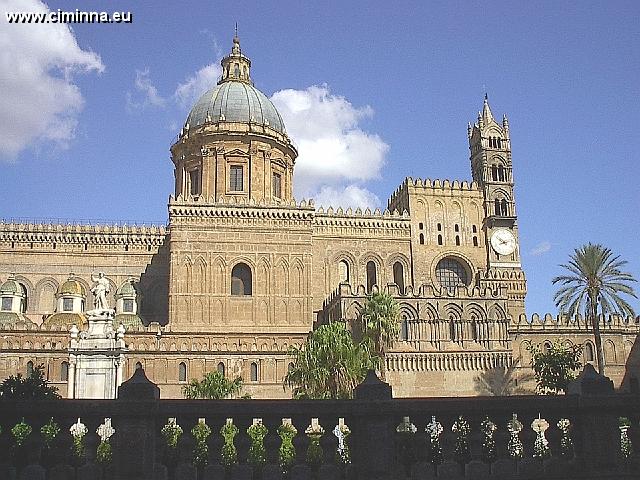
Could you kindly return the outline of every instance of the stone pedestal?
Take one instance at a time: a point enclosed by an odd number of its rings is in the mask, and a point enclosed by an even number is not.
[[[113,327],[114,310],[95,310],[88,312],[88,331],[79,332],[75,324],[70,331],[71,339],[69,351],[70,363],[68,386],[68,398],[113,399],[117,397],[117,390],[122,382],[122,371],[126,350],[124,339],[124,329],[122,325],[115,331]]]

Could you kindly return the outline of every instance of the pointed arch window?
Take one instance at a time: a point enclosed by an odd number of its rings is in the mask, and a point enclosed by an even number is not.
[[[252,362],[250,366],[250,380],[253,382],[258,382],[259,376],[258,367],[257,363],[253,362]]]
[[[498,180],[497,167],[496,165],[492,165],[491,170],[491,177],[493,181],[497,181]]]
[[[403,341],[408,341],[409,339],[409,328],[408,319],[404,315],[401,322],[400,335],[400,340]]]
[[[500,199],[496,198],[494,202],[494,208],[496,217],[497,216],[501,215],[501,208]]]
[[[367,291],[370,292],[372,291],[374,285],[377,285],[377,271],[375,262],[369,261],[366,266],[367,284]]]
[[[187,378],[187,368],[185,363],[184,362],[180,362],[178,368],[178,381],[181,382],[186,382]]]
[[[232,268],[231,289],[231,296],[252,296],[252,273],[250,267],[244,263],[238,263]]]
[[[217,366],[217,372],[224,376],[225,374],[225,366],[223,362],[219,362]]]
[[[584,358],[585,362],[592,362],[595,360],[594,351],[593,347],[591,343],[587,342],[584,346]]]
[[[420,245],[424,245],[424,234],[420,233],[419,237],[419,241]]]
[[[443,245],[443,239],[442,235],[438,235],[437,239],[438,245]]]
[[[499,165],[498,168],[498,177],[499,181],[505,181],[505,173],[504,169],[502,165]]]
[[[501,214],[504,216],[508,215],[508,205],[506,199],[502,199],[501,202]]]
[[[460,246],[460,236],[458,235],[456,235],[455,240],[456,246]]]
[[[404,268],[402,263],[398,261],[394,263],[393,268],[393,272],[394,282],[399,288],[401,294],[404,294],[405,289],[404,272]]]
[[[338,264],[338,272],[340,283],[348,283],[350,279],[349,270],[349,265],[346,260],[340,260]]]

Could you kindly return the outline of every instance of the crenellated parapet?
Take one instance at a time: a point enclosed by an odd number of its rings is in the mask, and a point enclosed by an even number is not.
[[[170,224],[187,221],[194,221],[221,224],[249,224],[259,219],[290,222],[291,226],[295,226],[296,222],[302,220],[312,220],[315,211],[312,199],[308,201],[275,202],[263,199],[256,201],[252,198],[248,199],[239,198],[230,200],[223,197],[217,199],[202,196],[192,197],[184,197],[180,194],[176,199],[172,195],[169,200],[169,208]]]
[[[402,213],[396,210],[392,211],[376,209],[372,211],[368,208],[364,210],[358,208],[354,210],[350,208],[344,209],[339,207],[335,210],[330,206],[327,210],[321,207],[316,210],[314,221],[314,232],[321,235],[338,234],[349,236],[353,235],[370,237],[391,236],[401,238],[408,238],[410,234],[410,218],[406,210]]]
[[[10,244],[14,247],[18,244],[28,244],[32,247],[39,246],[46,248],[56,248],[57,246],[72,245],[111,246],[134,245],[156,248],[165,243],[167,231],[164,225],[91,224],[34,223],[24,222],[8,222],[0,221],[0,243]]]
[[[566,332],[571,331],[585,331],[592,332],[592,323],[591,319],[586,318],[579,314],[573,316],[557,314],[556,316],[549,313],[542,315],[535,313],[530,316],[523,314],[513,321],[511,330],[515,333],[547,332],[560,331]],[[636,317],[625,317],[615,314],[605,316],[599,315],[600,330],[604,333],[624,333],[635,334],[640,333],[640,316]]]
[[[391,194],[388,204],[388,209],[409,210],[409,194],[419,194],[427,196],[465,198],[482,198],[482,192],[478,184],[474,181],[441,179],[419,178],[406,177],[400,186]]]
[[[372,291],[377,292],[381,291],[389,294],[398,299],[422,298],[435,299],[450,299],[473,300],[485,299],[494,300],[505,300],[507,297],[507,287],[501,286],[494,288],[462,287],[462,286],[450,289],[444,288],[439,288],[431,284],[423,284],[415,288],[410,285],[405,287],[404,291],[401,291],[396,284],[391,283],[381,288],[377,286],[373,287]],[[346,283],[341,283],[327,298],[323,304],[327,306],[339,298],[352,297],[367,297],[368,295],[365,285],[353,285]]]

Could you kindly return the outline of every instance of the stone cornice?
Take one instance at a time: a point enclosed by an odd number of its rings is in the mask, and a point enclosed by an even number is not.
[[[110,225],[57,224],[35,223],[10,223],[0,222],[0,242],[41,243],[82,244],[96,244],[100,245],[121,244],[136,244],[158,246],[164,243],[167,232],[164,226]]]

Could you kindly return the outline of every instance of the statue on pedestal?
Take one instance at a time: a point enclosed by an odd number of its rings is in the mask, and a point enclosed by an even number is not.
[[[94,296],[94,310],[104,310],[109,309],[106,296],[110,290],[110,286],[108,281],[105,277],[103,272],[99,272],[97,277],[93,275],[91,277],[92,281],[96,284],[91,288],[91,292]]]

